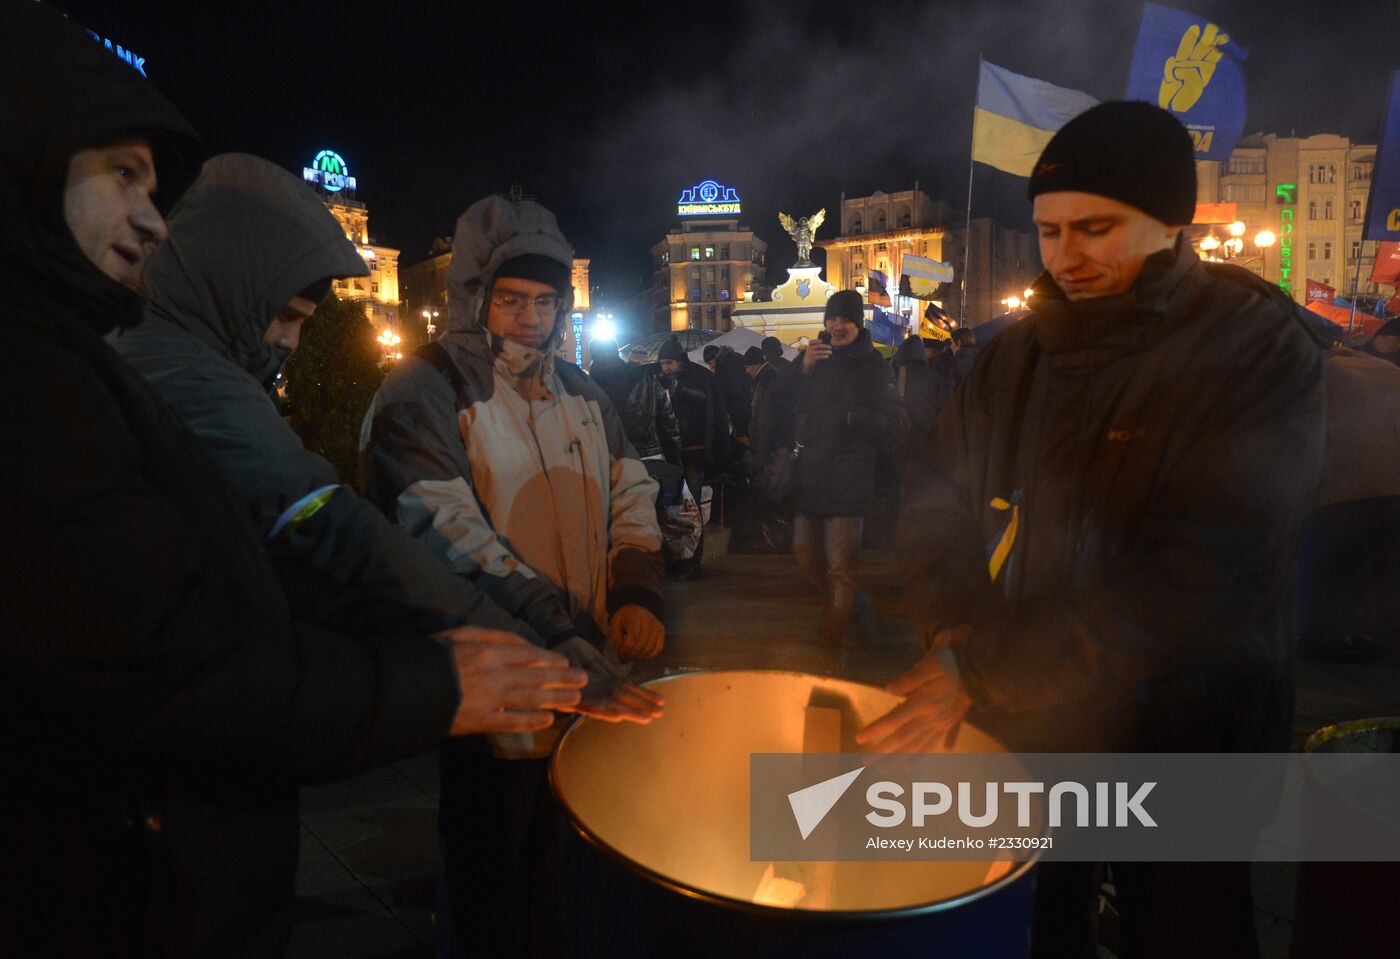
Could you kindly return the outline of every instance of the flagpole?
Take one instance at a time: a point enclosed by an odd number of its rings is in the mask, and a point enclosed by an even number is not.
[[[973,177],[976,136],[975,137],[976,114],[976,108],[974,108],[974,124],[973,134],[969,157],[969,173],[964,241],[964,265],[960,313],[959,321],[963,327],[967,326],[967,314],[966,310],[969,281],[968,273],[970,257],[970,247],[971,237],[970,230]],[[979,84],[980,82],[982,58],[979,50]]]
[[[1361,254],[1364,249],[1364,238],[1359,245],[1351,295],[1351,309],[1349,318],[1347,338],[1347,347],[1351,348],[1353,344],[1354,325],[1356,310],[1356,299],[1359,282],[1360,267],[1362,258]]]

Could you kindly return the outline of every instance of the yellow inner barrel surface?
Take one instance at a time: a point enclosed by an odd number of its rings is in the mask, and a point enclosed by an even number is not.
[[[1001,879],[1021,864],[1009,861],[778,863],[750,860],[750,753],[859,752],[851,739],[855,731],[901,702],[877,687],[806,674],[764,671],[690,673],[649,684],[666,699],[665,717],[647,726],[580,720],[565,733],[554,752],[552,776],[559,798],[576,825],[594,842],[682,890],[734,901],[813,911],[914,911],[965,897]],[[953,751],[964,753],[1004,752],[1003,747],[973,727],[963,725]]]

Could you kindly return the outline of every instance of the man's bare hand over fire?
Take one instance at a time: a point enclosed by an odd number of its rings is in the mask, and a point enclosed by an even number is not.
[[[963,641],[970,633],[970,627],[962,626],[939,633],[930,649],[910,672],[894,680],[886,687],[889,692],[905,697],[905,701],[857,733],[855,741],[873,752],[892,753],[930,752],[950,748],[958,727],[971,706],[971,701],[960,679],[958,667],[951,648],[953,643]]]

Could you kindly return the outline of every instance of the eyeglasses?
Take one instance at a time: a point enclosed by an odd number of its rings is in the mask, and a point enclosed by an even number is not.
[[[532,298],[527,295],[508,291],[492,293],[491,300],[493,306],[508,314],[517,315],[525,312],[527,308],[532,308],[538,316],[552,314],[562,299],[556,294],[543,294]]]

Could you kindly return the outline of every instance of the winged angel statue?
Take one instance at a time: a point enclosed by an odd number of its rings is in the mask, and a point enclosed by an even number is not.
[[[785,213],[780,212],[778,216],[782,227],[794,241],[797,247],[798,257],[797,267],[811,266],[810,254],[815,234],[824,221],[825,208],[812,215],[795,220]]]

